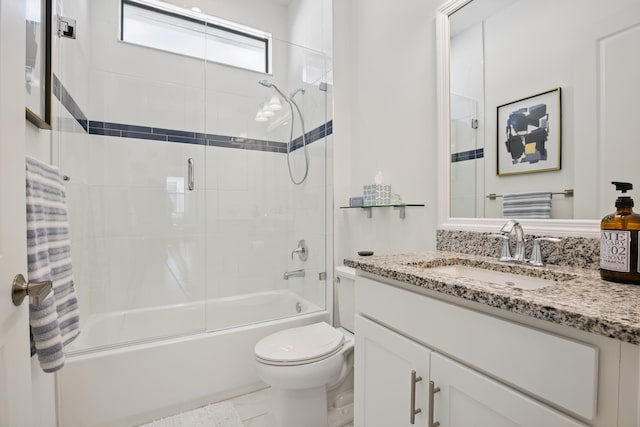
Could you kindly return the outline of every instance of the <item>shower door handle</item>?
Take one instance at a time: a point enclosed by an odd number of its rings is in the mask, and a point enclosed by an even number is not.
[[[194,162],[192,158],[188,158],[188,188],[189,191],[193,191],[195,186],[194,185]]]

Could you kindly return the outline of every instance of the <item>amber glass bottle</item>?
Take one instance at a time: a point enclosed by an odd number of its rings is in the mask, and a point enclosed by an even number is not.
[[[640,214],[634,213],[632,209],[634,205],[633,198],[626,196],[619,196],[615,202],[616,212],[604,217],[601,222],[600,269],[601,278],[605,280],[623,283],[640,284],[640,267],[638,263],[639,246],[638,232],[640,228]],[[625,193],[633,188],[632,183],[618,182],[612,182],[618,191]]]

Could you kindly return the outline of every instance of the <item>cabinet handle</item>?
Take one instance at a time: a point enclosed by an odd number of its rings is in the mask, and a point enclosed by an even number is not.
[[[429,381],[429,418],[428,427],[437,427],[441,424],[437,421],[433,422],[434,414],[434,395],[440,391],[440,387],[435,387],[434,381]]]
[[[420,408],[416,409],[416,401],[415,397],[416,391],[416,383],[422,381],[422,377],[417,376],[416,371],[412,369],[411,374],[411,396],[410,401],[411,399],[410,406],[410,423],[411,425],[415,424],[415,415],[422,412]]]

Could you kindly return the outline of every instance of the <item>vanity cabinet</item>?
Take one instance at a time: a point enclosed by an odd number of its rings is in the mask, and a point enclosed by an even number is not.
[[[491,426],[580,426],[619,427],[637,425],[638,346],[625,345],[619,341],[579,331],[573,333],[558,325],[551,325],[545,330],[539,319],[532,325],[499,315],[498,310],[486,312],[468,302],[442,299],[432,291],[414,292],[409,285],[385,279],[388,283],[361,276],[356,279],[355,425],[359,427],[429,425],[429,380],[439,389],[433,396],[433,420],[444,427]],[[415,384],[415,400],[411,399],[412,370],[422,379]],[[410,423],[411,405],[413,401],[420,411],[415,417],[415,424]]]
[[[585,425],[487,377],[397,333],[361,316],[356,316],[355,405],[355,427],[420,426],[429,427],[429,411],[433,409],[433,420],[442,426],[459,427],[482,426],[500,427],[505,426],[533,426],[577,427]],[[433,408],[429,408],[429,381],[433,382]]]
[[[370,427],[397,427],[412,426],[427,427],[427,404],[430,356],[431,351],[423,346],[360,316],[356,316],[355,322],[356,334],[355,370],[354,417],[356,425]]]
[[[580,422],[532,399],[469,368],[437,353],[431,353],[431,379],[439,390],[434,397],[434,418],[441,426],[458,427],[484,426],[489,427],[538,426],[570,427],[587,426]]]

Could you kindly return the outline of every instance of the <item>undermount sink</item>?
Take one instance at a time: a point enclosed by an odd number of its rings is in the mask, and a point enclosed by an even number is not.
[[[543,278],[492,270],[464,265],[448,265],[446,266],[432,267],[428,268],[431,272],[445,274],[454,277],[470,279],[490,283],[509,286],[517,289],[528,290],[536,290],[555,285],[558,281]]]

